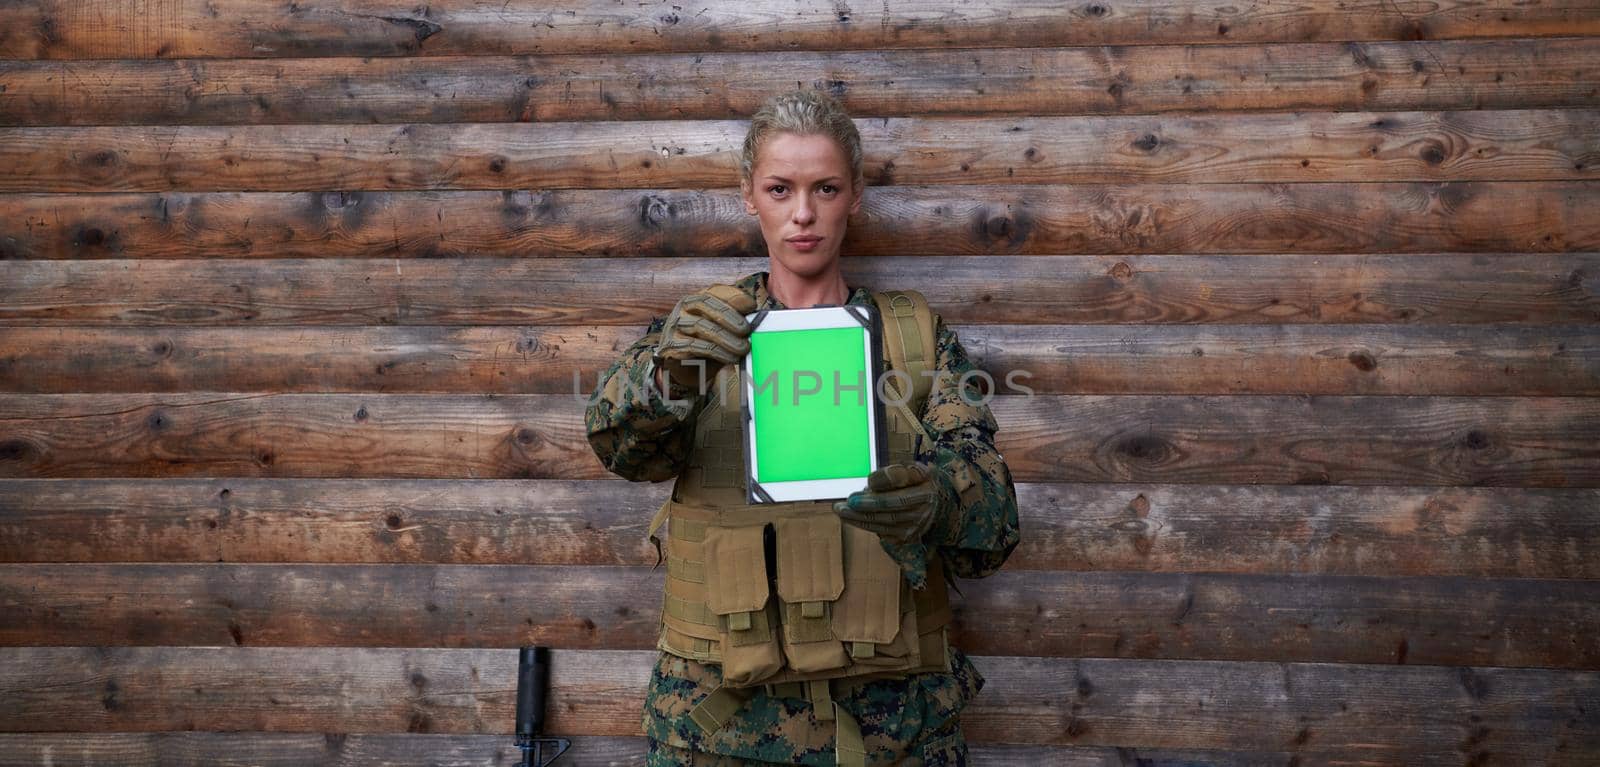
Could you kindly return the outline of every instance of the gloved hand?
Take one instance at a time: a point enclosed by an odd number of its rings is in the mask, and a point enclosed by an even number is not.
[[[688,362],[696,359],[703,362],[705,381],[709,384],[723,365],[737,361],[750,351],[748,337],[753,331],[743,315],[755,311],[755,300],[734,286],[717,285],[687,296],[679,301],[665,320],[658,343],[653,353],[657,369],[662,370],[672,384],[682,389],[700,390],[700,365]]]
[[[835,503],[833,508],[844,521],[875,533],[885,540],[896,543],[918,542],[923,538],[938,520],[946,518],[959,503],[947,473],[926,463],[885,465],[868,475],[868,489],[851,494],[847,499]]]

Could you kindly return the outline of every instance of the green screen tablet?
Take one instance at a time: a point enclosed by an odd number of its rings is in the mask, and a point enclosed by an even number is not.
[[[750,503],[843,498],[866,487],[866,477],[881,464],[881,409],[873,389],[879,356],[871,307],[845,306],[769,311],[751,315],[750,353],[745,358],[744,400],[747,495]]]

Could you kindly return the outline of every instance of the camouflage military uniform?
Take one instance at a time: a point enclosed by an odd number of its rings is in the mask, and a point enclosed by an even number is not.
[[[998,424],[970,381],[964,397],[959,377],[974,369],[954,333],[936,317],[938,371],[920,418],[938,443],[920,459],[947,468],[966,462],[979,481],[961,496],[960,518],[938,528],[949,531],[946,540],[884,547],[897,560],[915,588],[923,585],[929,544],[938,546],[951,574],[971,579],[995,573],[1020,540],[1013,478],[992,441]],[[706,734],[689,719],[690,709],[721,683],[720,668],[663,652],[652,673],[642,721],[651,742],[649,765],[801,764],[833,766],[832,723],[817,721],[808,700],[758,693],[743,706],[734,725]],[[959,729],[958,713],[983,687],[983,679],[964,654],[951,647],[951,673],[922,673],[903,678],[862,681],[834,699],[858,721],[872,763],[965,764],[966,748]],[[648,378],[650,356],[665,319],[655,318],[645,335],[602,375],[585,417],[589,441],[608,470],[633,481],[663,481],[678,475],[692,447],[694,411],[683,417],[674,413]],[[734,284],[755,298],[758,310],[786,308],[766,291],[767,272],[757,272]],[[850,293],[848,304],[873,306],[871,291],[857,286]],[[672,399],[694,394],[673,390]]]

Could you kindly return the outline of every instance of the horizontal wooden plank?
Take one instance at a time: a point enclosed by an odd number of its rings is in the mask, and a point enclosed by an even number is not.
[[[648,565],[656,562],[644,529],[669,487],[608,481],[234,479],[0,480],[0,562],[320,562],[576,565]],[[1583,489],[1128,485],[1023,483],[1017,487],[1023,535],[1007,569],[1328,574],[1600,579],[1600,501],[1600,489]]]
[[[1163,326],[1129,325],[1010,326],[988,325],[956,326],[963,346],[1001,390],[1011,374],[1038,393],[1305,394],[1600,395],[1600,334],[1593,323],[1568,325],[1418,326],[1368,325],[1332,326]]]
[[[1503,36],[1600,35],[1600,10],[1581,0],[1535,3],[1459,1],[1402,7],[1376,0],[1340,3],[1199,7],[1171,0],[1139,0],[1074,7],[1022,0],[1000,0],[977,7],[952,0],[916,3],[899,0],[854,7],[810,0],[798,3],[763,0],[740,3],[641,4],[635,7],[579,2],[552,4],[514,0],[490,5],[479,0],[434,0],[423,6],[379,0],[359,3],[302,0],[289,8],[244,0],[213,0],[203,8],[150,0],[124,0],[115,6],[117,25],[106,23],[111,9],[96,9],[66,0],[16,0],[0,7],[0,59],[199,58],[228,57],[494,55],[688,51],[1017,46],[1443,39]]]
[[[208,479],[112,480],[0,480],[0,562],[47,561],[410,562],[560,565],[648,565],[655,562],[654,550],[646,540],[646,524],[669,490],[667,485],[637,485],[614,480],[280,480],[235,478]]]
[[[962,718],[974,742],[1179,749],[1345,751],[1358,742],[1372,758],[1457,749],[1469,738],[1462,755],[1515,754],[1539,764],[1552,757],[1575,763],[1600,757],[1600,673],[1580,671],[1270,663],[980,657],[975,659],[988,684]],[[0,648],[0,683],[9,693],[0,703],[0,731],[26,732],[211,730],[478,733],[511,733],[516,650],[368,648]],[[569,735],[637,736],[642,695],[656,653],[644,651],[557,651],[552,653],[549,733]]]
[[[1098,657],[1569,668],[1590,670],[1600,663],[1600,581],[1161,573],[1004,571],[989,578],[962,582],[951,641],[972,654],[1054,657]],[[659,628],[662,572],[645,567],[539,567],[470,565],[0,564],[0,645],[187,645],[419,647],[514,647],[529,643],[572,649],[653,649]]]
[[[1469,485],[1585,487],[1600,485],[1600,398],[1306,397],[1259,395],[1225,397],[1168,397],[1143,395],[1027,396],[995,397],[992,408],[1003,429],[996,441],[1016,477],[1025,480],[1283,484],[1424,485]]]
[[[769,94],[799,86],[836,92],[855,117],[986,115],[1130,114],[1177,111],[1422,110],[1592,108],[1600,91],[1600,51],[1586,38],[1490,40],[1024,48],[745,52],[523,56],[478,56],[184,60],[0,61],[0,126],[52,125],[541,122],[588,120],[747,119]]]
[[[1571,180],[1600,178],[1600,113],[1593,110],[1483,110],[1460,112],[1326,112],[1300,113],[858,120],[868,184],[1048,184],[1503,180]],[[735,179],[746,123],[737,120],[575,123],[436,125],[294,125],[0,128],[1,192],[96,192],[512,189],[720,187]]]
[[[500,734],[189,732],[121,733],[0,733],[0,766],[25,767],[48,764],[58,767],[204,767],[233,761],[263,767],[345,767],[358,764],[382,764],[388,767],[478,767],[485,764],[515,764],[522,757],[509,736]],[[1052,767],[1195,767],[1280,767],[1289,762],[1298,767],[1459,767],[1464,756],[1460,750],[1426,753],[1386,752],[1378,756],[1364,751],[1359,744],[1324,744],[1319,753],[1162,749],[1098,746],[1037,746],[978,743],[969,745],[971,763],[978,765],[1048,765]],[[647,742],[643,736],[583,736],[572,739],[572,747],[560,758],[559,767],[644,767]],[[1554,767],[1578,767],[1579,763],[1557,752],[1545,763]]]
[[[1563,395],[1600,396],[1600,336],[1593,325],[1394,326],[1382,325],[1313,326],[951,325],[969,355],[988,377],[971,379],[992,391],[1012,380],[1038,393]],[[433,328],[429,327],[139,328],[53,327],[0,329],[0,390],[19,393],[210,391],[546,393],[588,396],[607,367],[644,332],[640,327],[592,326]],[[158,365],[130,365],[143,357]]]
[[[1600,183],[1570,182],[1346,183],[1194,185],[1184,184],[1115,185],[899,186],[870,190],[840,247],[847,256],[1022,254],[1266,253],[1600,251]],[[759,256],[767,254],[759,229],[732,189],[708,191],[606,190],[148,194],[0,195],[0,259],[393,257],[402,258],[616,256]]]
[[[59,767],[144,766],[195,767],[233,761],[266,767],[311,765],[319,767],[379,762],[390,767],[514,764],[522,757],[508,737],[493,735],[405,734],[346,734],[165,732],[161,733],[0,733],[0,765],[20,767],[49,764]],[[968,745],[973,764],[1041,764],[1056,767],[1124,767],[1129,763],[1154,766],[1203,765],[1210,767],[1280,767],[1292,758],[1297,767],[1459,765],[1461,753],[1389,753],[1377,759],[1353,744],[1346,752],[1302,754],[1292,752],[1182,751],[1120,747],[998,745],[979,743]],[[587,736],[577,738],[559,762],[564,767],[644,765],[647,743],[643,737]],[[1548,765],[1577,764],[1556,759]]]
[[[841,262],[849,285],[916,288],[951,324],[1080,324],[1535,323],[1600,323],[1600,253],[1502,254],[1174,255],[1125,256],[849,257]],[[6,262],[7,280],[0,280],[0,325],[25,328],[82,325],[121,327],[383,325],[623,325],[640,334],[653,316],[665,316],[681,296],[767,268],[767,258],[704,258],[661,259],[318,259],[302,260],[204,259],[27,260]],[[132,359],[169,350],[158,342],[148,350],[123,350]]]
[[[1539,487],[1600,487],[1600,397],[1441,397],[1062,395],[1003,394],[991,402],[1001,429],[996,441],[1018,481],[1395,485],[1485,485]],[[582,399],[567,395],[283,394],[175,393],[86,395],[0,394],[0,476],[41,478],[222,476],[596,479],[608,476],[585,439]]]
[[[1363,575],[1432,575],[1594,579],[1600,576],[1600,563],[1589,555],[1600,538],[1600,490],[1473,488],[1211,486],[1023,483],[1017,488],[1023,540],[1006,566],[1010,568],[1184,572],[1285,572]]]

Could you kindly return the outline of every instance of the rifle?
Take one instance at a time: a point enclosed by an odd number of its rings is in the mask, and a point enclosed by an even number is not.
[[[541,737],[545,719],[545,702],[548,689],[548,677],[549,649],[541,646],[524,646],[519,649],[518,680],[516,706],[516,744],[522,751],[521,767],[545,767],[570,748],[570,739]],[[547,748],[554,750],[547,760],[544,755]]]

